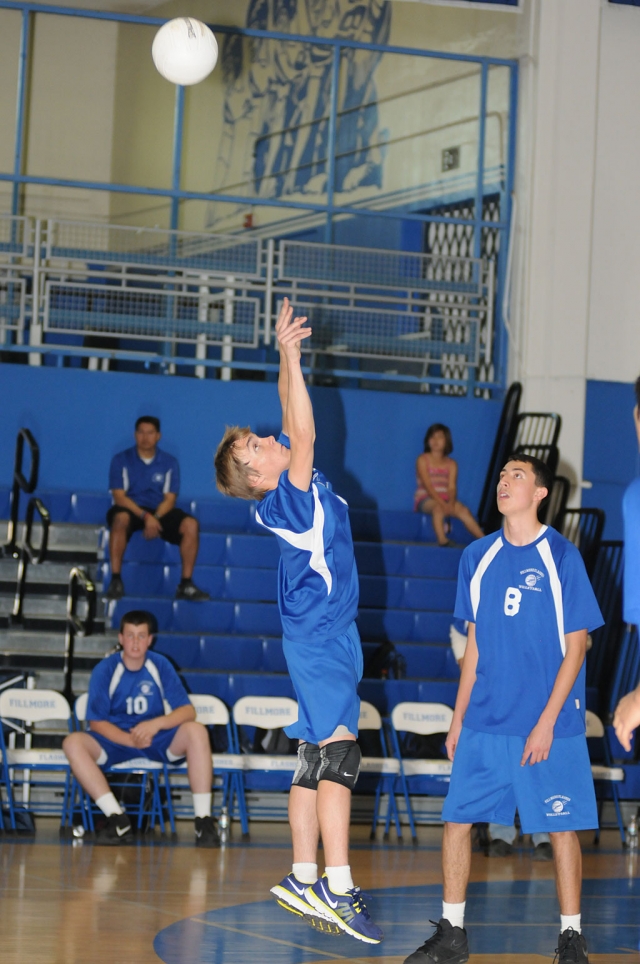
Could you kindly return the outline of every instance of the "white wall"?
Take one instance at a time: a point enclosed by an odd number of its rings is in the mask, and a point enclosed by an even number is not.
[[[587,371],[588,377],[596,380],[633,382],[640,372],[640,8],[605,3],[602,10],[597,135]]]

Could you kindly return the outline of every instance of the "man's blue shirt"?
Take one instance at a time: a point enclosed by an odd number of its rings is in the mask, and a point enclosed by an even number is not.
[[[256,521],[277,535],[281,553],[279,565],[279,604],[284,636],[292,640],[312,638],[320,642],[343,634],[357,616],[359,589],[347,503],[332,491],[330,484],[322,474],[314,468],[308,491],[297,489],[289,480],[287,471],[282,473],[276,489],[268,491],[256,509]],[[283,432],[278,440],[289,448],[289,439]]]
[[[623,499],[624,549],[623,614],[625,622],[640,625],[640,478],[636,478],[626,489]]]
[[[180,480],[180,472],[177,459],[157,447],[153,459],[148,466],[140,457],[135,446],[115,455],[111,462],[109,478],[109,489],[123,489],[128,497],[139,505],[154,510],[160,505],[167,493],[179,494]]]
[[[565,654],[565,635],[580,630],[591,631],[604,623],[581,557],[576,547],[552,528],[544,526],[537,538],[527,546],[514,546],[501,534],[495,533],[474,542],[465,549],[460,563],[455,617],[475,623],[478,654],[477,676],[463,724],[471,729],[508,735],[528,736],[548,701]],[[555,737],[566,737],[585,733],[585,670],[584,663],[553,728]]]
[[[190,703],[187,693],[171,663],[162,655],[148,651],[143,667],[136,671],[127,670],[120,651],[103,659],[91,672],[86,720],[108,721],[127,732],[144,720],[156,718],[165,715],[165,699],[172,710]]]

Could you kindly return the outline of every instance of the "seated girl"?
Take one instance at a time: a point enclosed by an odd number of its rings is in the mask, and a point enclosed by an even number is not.
[[[446,520],[450,517],[458,518],[476,538],[481,538],[484,534],[468,508],[457,500],[457,462],[449,457],[453,449],[451,433],[448,427],[436,422],[428,428],[424,441],[424,452],[416,460],[416,482],[417,486],[414,499],[414,511],[431,514],[438,544],[443,547],[450,547],[454,545],[448,538],[445,528]]]

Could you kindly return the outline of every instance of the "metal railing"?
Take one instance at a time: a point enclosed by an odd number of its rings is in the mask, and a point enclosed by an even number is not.
[[[50,523],[50,514],[40,499],[33,496],[28,503],[26,512],[22,543],[18,551],[19,564],[18,565],[14,603],[10,619],[11,625],[21,625],[24,621],[24,615],[23,610],[28,568],[30,564],[38,565],[46,561]],[[39,547],[35,549],[32,544],[31,540],[34,518],[37,511],[41,522],[41,538]]]
[[[73,702],[73,671],[75,640],[76,636],[90,636],[93,631],[97,599],[95,585],[86,572],[80,567],[75,567],[70,570],[66,608],[66,619],[63,673],[64,682],[62,692],[69,702]],[[86,611],[84,617],[78,616],[78,602],[82,596],[86,602]]]
[[[10,515],[7,532],[8,541],[2,548],[2,555],[17,558],[19,554],[17,547],[17,532],[19,513],[20,493],[32,494],[37,486],[39,470],[39,449],[38,445],[29,429],[21,428],[18,433],[16,443],[13,478],[10,506]],[[29,478],[25,477],[23,470],[24,448],[26,442],[30,452],[31,462]]]
[[[120,359],[154,362],[171,375],[182,365],[204,378],[207,368],[222,368],[224,378],[234,367],[276,372],[279,358],[272,352],[274,323],[283,298],[289,296],[298,310],[308,315],[314,334],[304,346],[306,371],[355,376],[348,362],[343,371],[337,358],[360,359],[355,368],[365,377],[438,384],[479,385],[478,369],[491,365],[494,346],[495,260],[483,257],[463,257],[291,241],[113,226],[57,220],[20,219],[15,233],[23,242],[0,247],[0,313],[4,351],[28,353],[31,364],[41,364],[43,354],[102,359],[103,368]],[[443,378],[442,366],[452,356],[459,358],[463,377]],[[0,225],[17,219],[0,216]],[[4,225],[0,238],[13,233]],[[254,350],[237,357],[236,349]],[[481,387],[499,388],[493,381]],[[366,358],[379,364],[367,367]]]

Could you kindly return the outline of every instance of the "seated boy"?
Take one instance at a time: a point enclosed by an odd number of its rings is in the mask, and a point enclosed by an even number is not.
[[[277,536],[281,552],[279,571],[279,604],[283,627],[283,649],[298,701],[298,721],[285,731],[299,742],[299,762],[290,792],[289,817],[293,841],[293,871],[271,889],[280,907],[328,932],[343,931],[364,943],[377,944],[384,938],[381,930],[370,918],[360,889],[353,885],[348,855],[351,795],[359,773],[360,751],[356,741],[360,706],[357,690],[363,667],[362,649],[355,621],[358,604],[358,580],[347,506],[313,465],[315,433],[313,412],[300,364],[300,342],[312,332],[302,327],[307,318],[292,318],[292,310],[286,297],[276,327],[280,351],[279,393],[282,409],[282,436],[259,438],[248,429],[228,428],[215,456],[217,485],[225,494],[260,501],[255,520]],[[325,875],[318,880],[317,851],[320,834],[324,845]]]
[[[131,822],[112,792],[101,768],[143,757],[160,762],[181,763],[186,758],[195,814],[196,846],[219,847],[219,836],[211,814],[212,790],[212,755],[207,729],[195,720],[195,710],[173,666],[164,656],[149,651],[153,641],[153,616],[146,611],[130,611],[123,616],[118,637],[121,650],[106,657],[96,666],[91,674],[86,718],[90,732],[74,732],[64,739],[63,748],[77,780],[107,818],[106,826],[96,834],[96,843],[115,845],[130,843],[133,836]],[[172,709],[165,713],[165,699]]]

